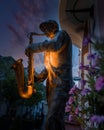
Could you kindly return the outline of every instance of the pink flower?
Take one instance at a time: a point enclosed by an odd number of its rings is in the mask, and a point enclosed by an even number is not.
[[[78,106],[75,110],[75,114],[78,115],[79,114],[79,110]]]
[[[95,85],[95,89],[98,91],[99,91],[104,88],[104,77],[102,76],[100,76],[96,81]]]
[[[70,97],[68,101],[70,105],[71,104],[74,102],[74,98],[72,97]]]
[[[70,112],[71,110],[71,106],[67,105],[65,108],[65,112]]]
[[[75,85],[70,89],[69,94],[74,94],[76,92],[77,88],[77,86]]]
[[[74,120],[73,115],[69,115],[69,116],[68,120],[71,121],[73,121]]]

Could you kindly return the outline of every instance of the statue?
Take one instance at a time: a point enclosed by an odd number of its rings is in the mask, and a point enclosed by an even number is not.
[[[40,28],[42,32],[44,32],[47,37],[51,39],[38,43],[33,43],[28,46],[27,47],[25,50],[25,54],[28,56],[29,53],[35,53],[44,52],[44,59],[45,69],[39,74],[34,76],[40,82],[46,79],[47,98],[48,106],[48,112],[46,122],[46,130],[65,130],[64,121],[64,114],[66,102],[68,98],[68,92],[70,89],[72,85],[72,42],[69,36],[66,31],[62,30],[59,30],[59,27],[56,21],[52,20],[48,20],[48,21],[43,22],[40,24]]]

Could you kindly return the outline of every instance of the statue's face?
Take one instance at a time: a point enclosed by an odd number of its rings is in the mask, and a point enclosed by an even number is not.
[[[48,37],[51,39],[53,39],[55,37],[55,33],[53,32],[47,32],[46,35]]]

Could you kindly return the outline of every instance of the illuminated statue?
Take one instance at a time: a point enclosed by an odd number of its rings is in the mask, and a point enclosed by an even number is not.
[[[59,30],[59,27],[55,20],[48,20],[50,21],[46,21],[40,24],[40,28],[46,35],[46,36],[50,38],[49,40],[45,40],[44,42],[37,43],[33,43],[26,48],[25,52],[28,57],[29,52],[30,53],[35,53],[44,52],[44,62],[46,69],[43,70],[39,75],[35,75],[36,78],[40,81],[47,79],[46,80],[47,93],[48,109],[48,113],[46,123],[46,130],[65,130],[64,123],[64,112],[66,101],[68,97],[68,92],[71,87],[72,83],[72,42],[70,38],[67,33],[63,30]]]

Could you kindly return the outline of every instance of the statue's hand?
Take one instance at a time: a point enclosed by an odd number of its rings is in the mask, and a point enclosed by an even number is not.
[[[28,45],[25,50],[25,53],[28,57],[30,53],[32,53],[31,45]]]

